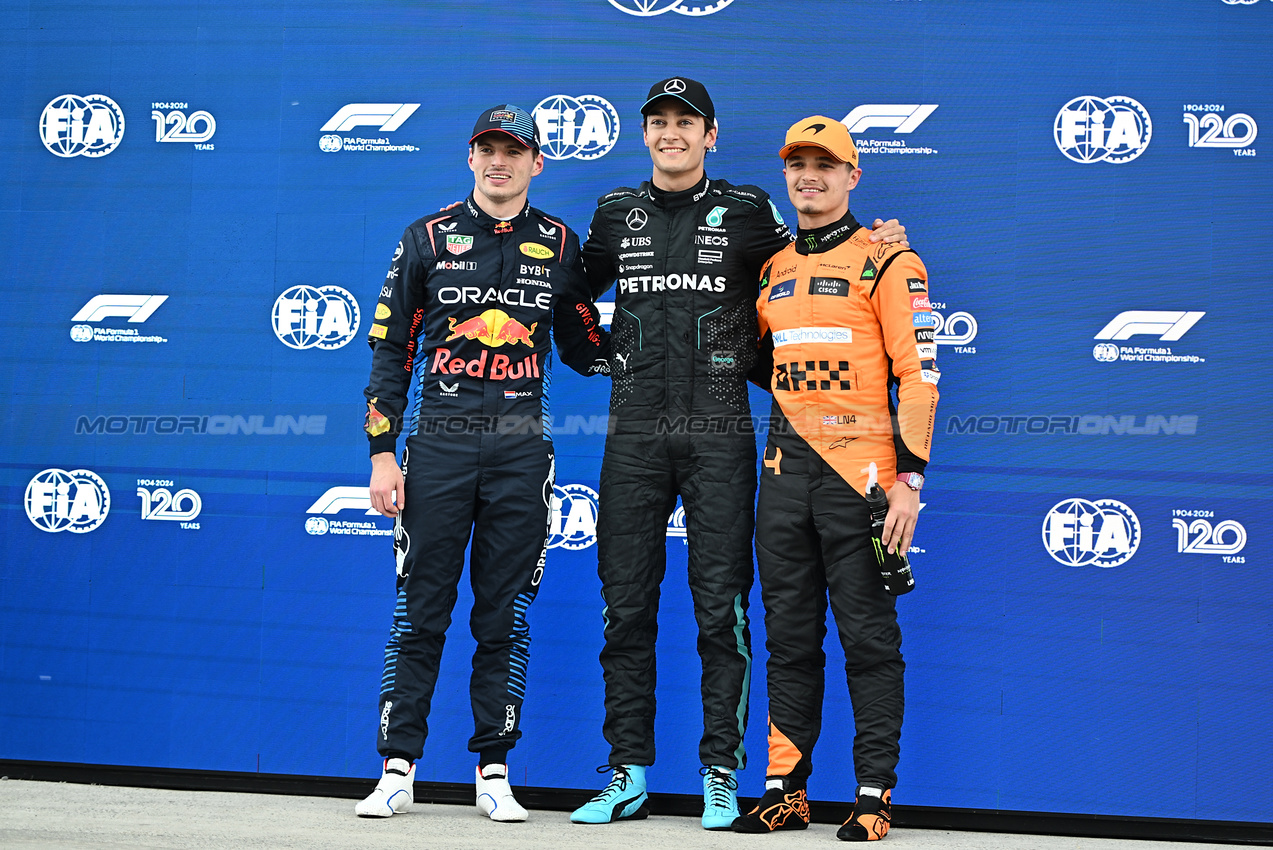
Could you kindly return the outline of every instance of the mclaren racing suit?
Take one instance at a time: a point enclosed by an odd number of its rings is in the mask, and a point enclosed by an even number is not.
[[[705,179],[691,189],[666,193],[646,182],[636,189],[620,188],[600,198],[583,252],[592,295],[599,296],[617,281],[613,323],[611,421],[601,471],[598,527],[599,571],[606,610],[602,663],[606,689],[604,734],[611,747],[610,764],[651,765],[654,761],[657,608],[666,559],[666,527],[679,494],[686,514],[688,574],[698,628],[704,727],[699,753],[704,765],[742,767],[751,659],[747,606],[754,571],[751,554],[756,458],[746,379],[756,352],[755,302],[759,270],[765,259],[790,242],[790,233],[764,190]]]
[[[470,689],[476,731],[468,747],[486,762],[499,761],[518,739],[529,646],[526,610],[535,597],[542,576],[553,481],[553,454],[547,409],[551,372],[550,327],[564,362],[584,374],[606,371],[607,340],[586,292],[576,234],[530,205],[505,222],[486,215],[469,196],[463,207],[417,220],[403,234],[381,292],[369,337],[373,352],[366,425],[372,454],[394,450],[399,431],[408,432],[401,463],[405,479],[405,504],[394,527],[398,591],[381,686],[378,748],[384,756],[419,758],[427,732],[427,718],[471,530],[470,579],[475,596],[470,625],[477,643]]]
[[[864,496],[869,462],[878,464],[881,487],[892,488],[898,472],[922,472],[930,455],[939,374],[935,364],[934,319],[929,307],[926,270],[916,254],[889,243],[869,244],[869,233],[849,215],[820,230],[798,232],[796,242],[773,257],[763,270],[758,305],[763,360],[773,359],[768,381],[774,394],[771,428],[762,467],[757,512],[756,548],[767,632],[769,712],[769,777],[787,777],[786,790],[802,789],[812,768],[810,757],[820,732],[825,660],[822,648],[828,595],[845,654],[848,685],[855,716],[854,760],[858,784],[888,789],[895,785],[903,707],[903,658],[893,597],[886,593],[869,540],[870,518]]]

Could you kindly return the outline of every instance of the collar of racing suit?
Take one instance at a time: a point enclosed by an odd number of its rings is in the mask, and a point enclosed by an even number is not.
[[[803,228],[798,229],[795,244],[796,252],[803,255],[828,251],[845,241],[861,226],[850,211],[839,220],[821,228],[807,230]]]
[[[471,191],[465,201],[465,206],[470,216],[484,229],[495,233],[508,232],[519,228],[529,222],[531,207],[528,200],[522,210],[512,217],[505,220],[494,218],[481,209],[475,201],[473,193]]]
[[[702,199],[707,194],[710,182],[705,174],[700,182],[688,189],[672,192],[660,189],[651,182],[647,181],[641,187],[654,203],[663,208],[675,208],[692,205]]]

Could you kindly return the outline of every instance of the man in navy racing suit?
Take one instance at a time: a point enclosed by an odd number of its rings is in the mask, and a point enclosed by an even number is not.
[[[382,778],[373,793],[355,807],[358,815],[388,817],[411,806],[416,760],[422,755],[430,706],[471,531],[473,539],[469,568],[475,600],[470,620],[476,644],[470,690],[475,729],[468,748],[477,755],[476,802],[482,812],[497,822],[526,819],[507,782],[507,754],[519,738],[529,645],[526,610],[536,596],[544,568],[554,469],[551,435],[546,425],[554,336],[563,361],[584,375],[607,371],[608,338],[586,293],[577,237],[562,222],[528,205],[529,180],[543,170],[543,160],[531,115],[513,105],[500,105],[481,113],[470,140],[469,164],[476,183],[463,205],[419,219],[406,229],[393,257],[368,337],[374,353],[365,414],[372,464],[370,491],[373,508],[396,520],[397,600],[384,661],[377,744],[384,761]],[[408,435],[399,466],[395,438],[404,429]]]

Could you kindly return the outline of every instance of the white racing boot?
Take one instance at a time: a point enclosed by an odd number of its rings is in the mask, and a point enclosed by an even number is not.
[[[500,822],[524,822],[529,814],[516,800],[507,779],[507,766],[503,764],[491,764],[476,769],[476,804],[479,810],[493,821]]]
[[[389,817],[395,814],[407,811],[414,801],[413,786],[416,769],[414,764],[409,764],[405,759],[385,759],[382,776],[372,793],[354,807],[356,814],[361,817]]]

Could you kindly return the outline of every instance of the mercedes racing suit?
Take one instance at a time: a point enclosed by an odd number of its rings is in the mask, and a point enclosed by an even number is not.
[[[553,453],[547,411],[551,371],[550,327],[564,362],[584,374],[605,372],[608,340],[587,294],[576,235],[560,222],[529,206],[507,221],[483,213],[470,195],[463,207],[417,220],[405,230],[381,291],[369,337],[373,352],[366,424],[372,454],[394,450],[399,431],[408,433],[401,463],[405,479],[405,505],[395,522],[394,545],[398,568],[397,601],[386,651],[380,698],[379,751],[386,757],[419,758],[427,732],[427,718],[471,530],[470,580],[475,597],[470,622],[476,645],[470,691],[476,730],[468,746],[484,763],[500,762],[518,738],[530,641],[525,611],[535,597],[543,573],[553,481]]]
[[[895,786],[903,708],[903,661],[894,598],[886,593],[870,543],[870,520],[865,497],[868,463],[877,463],[881,487],[895,487],[897,472],[923,472],[930,452],[939,377],[925,267],[914,252],[889,243],[870,244],[869,232],[850,215],[819,230],[799,231],[796,242],[775,256],[763,269],[758,307],[763,361],[772,359],[768,382],[774,394],[770,433],[761,472],[757,512],[756,549],[767,633],[769,713],[769,778],[785,777],[787,791],[805,787],[822,719],[825,658],[823,647],[828,596],[846,658],[846,672],[856,727],[853,754],[858,784],[887,789]]]
[[[583,251],[591,293],[598,297],[617,281],[613,333],[611,420],[601,471],[598,528],[599,570],[605,607],[605,641],[601,656],[606,690],[604,734],[611,747],[610,764],[651,765],[654,761],[657,610],[666,557],[666,527],[679,494],[686,516],[689,580],[698,628],[704,727],[699,754],[704,765],[742,768],[751,660],[747,605],[754,572],[751,551],[755,486],[756,452],[745,375],[754,363],[757,337],[755,303],[759,270],[764,261],[791,240],[789,231],[763,189],[704,178],[696,187],[666,193],[646,182],[636,189],[620,188],[600,198]]]

